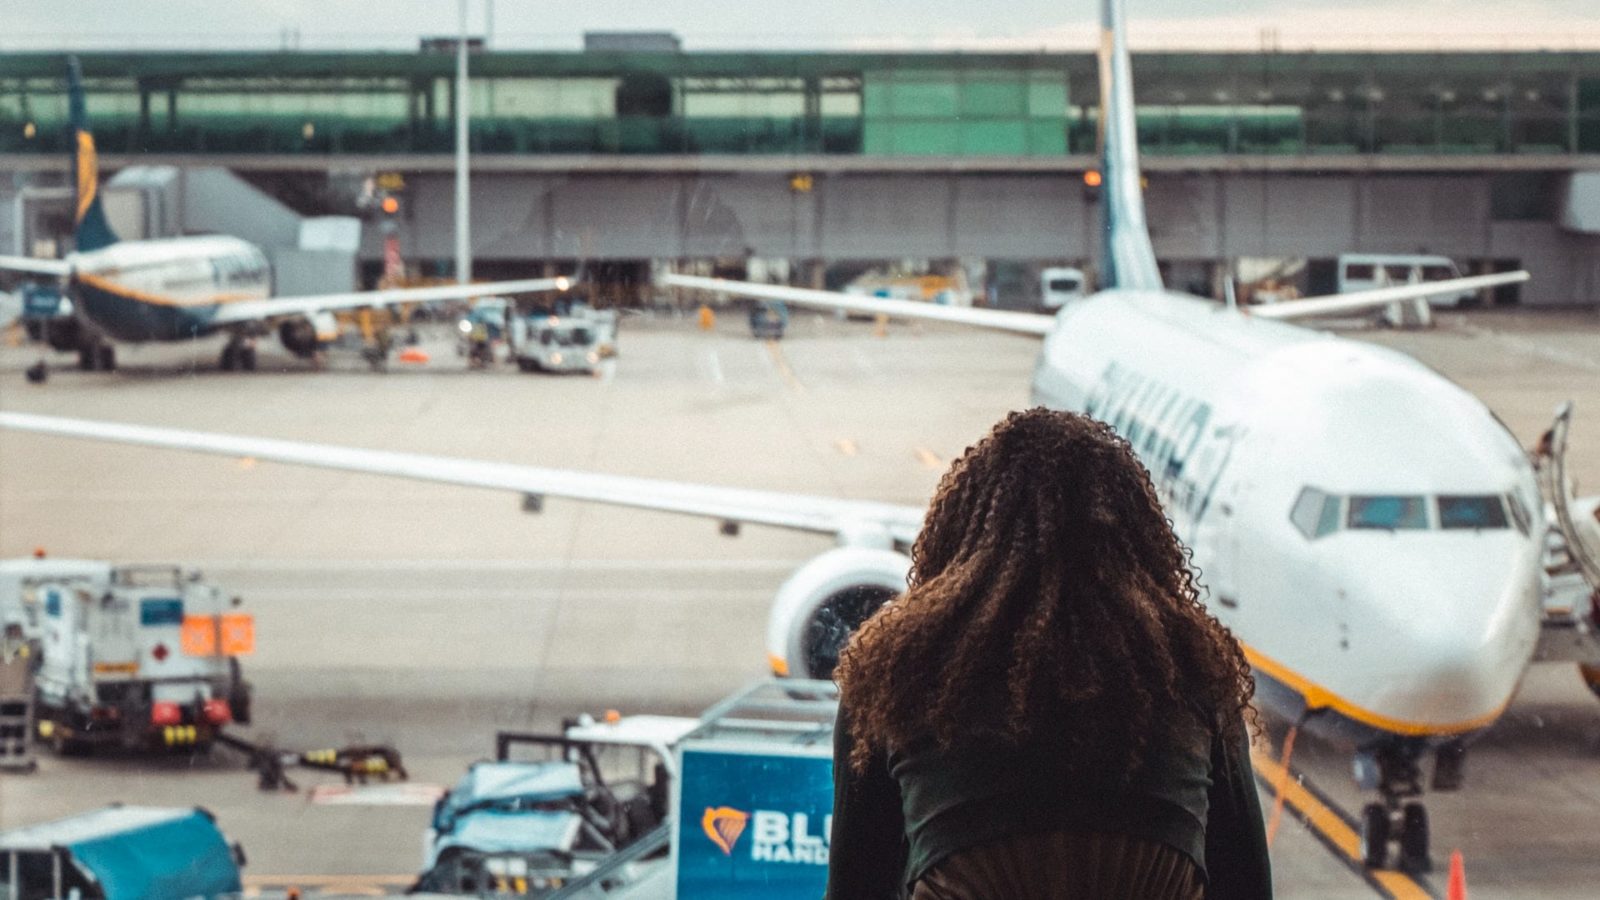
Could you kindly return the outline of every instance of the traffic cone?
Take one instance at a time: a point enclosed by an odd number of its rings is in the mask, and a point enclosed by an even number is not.
[[[1467,900],[1467,891],[1464,870],[1464,861],[1461,851],[1456,850],[1451,854],[1447,887],[1447,900]]]

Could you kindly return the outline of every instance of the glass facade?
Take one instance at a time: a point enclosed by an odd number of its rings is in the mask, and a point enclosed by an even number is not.
[[[478,152],[513,154],[857,154],[880,156],[1031,157],[1092,153],[1095,140],[1096,64],[1089,54],[831,54],[495,53],[475,55],[471,99],[473,145]],[[1600,152],[1600,54],[1167,54],[1138,56],[1141,145],[1155,155],[1265,154],[1479,154]],[[93,122],[101,148],[108,153],[446,153],[453,149],[453,59],[447,54],[129,53],[82,55]],[[64,57],[58,54],[9,54],[0,58],[0,153],[49,153],[65,149]]]

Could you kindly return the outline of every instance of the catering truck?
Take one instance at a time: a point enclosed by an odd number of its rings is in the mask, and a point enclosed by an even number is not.
[[[238,609],[241,602],[204,581],[199,573],[171,566],[118,566],[77,560],[10,560],[0,564],[0,622],[11,624],[37,649],[34,716],[37,737],[61,753],[82,752],[99,745],[145,748],[208,747],[227,723],[249,723],[251,690],[241,675],[240,659],[254,650],[254,618]]]
[[[238,845],[229,846],[209,812],[199,808],[165,808],[116,805],[51,822],[0,831],[0,896],[12,900],[44,900],[74,897],[83,900],[161,900],[165,898],[203,898],[238,897],[242,890],[240,870],[244,856]]]

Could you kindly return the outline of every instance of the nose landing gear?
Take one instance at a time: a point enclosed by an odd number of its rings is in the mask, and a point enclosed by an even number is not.
[[[1422,796],[1421,773],[1418,763],[1422,748],[1390,747],[1358,755],[1355,765],[1357,780],[1364,787],[1377,787],[1383,802],[1370,803],[1363,808],[1360,823],[1360,852],[1364,865],[1371,869],[1382,869],[1388,866],[1391,840],[1399,846],[1398,868],[1409,873],[1431,872],[1430,835],[1427,811],[1420,801],[1412,799]]]

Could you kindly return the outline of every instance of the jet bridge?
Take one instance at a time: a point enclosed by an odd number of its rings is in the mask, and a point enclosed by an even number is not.
[[[1543,434],[1532,456],[1547,509],[1544,569],[1544,621],[1536,657],[1542,661],[1576,661],[1589,688],[1600,696],[1600,545],[1600,521],[1596,521],[1597,499],[1574,497],[1565,461],[1573,406],[1570,401],[1561,405],[1550,428]]]

